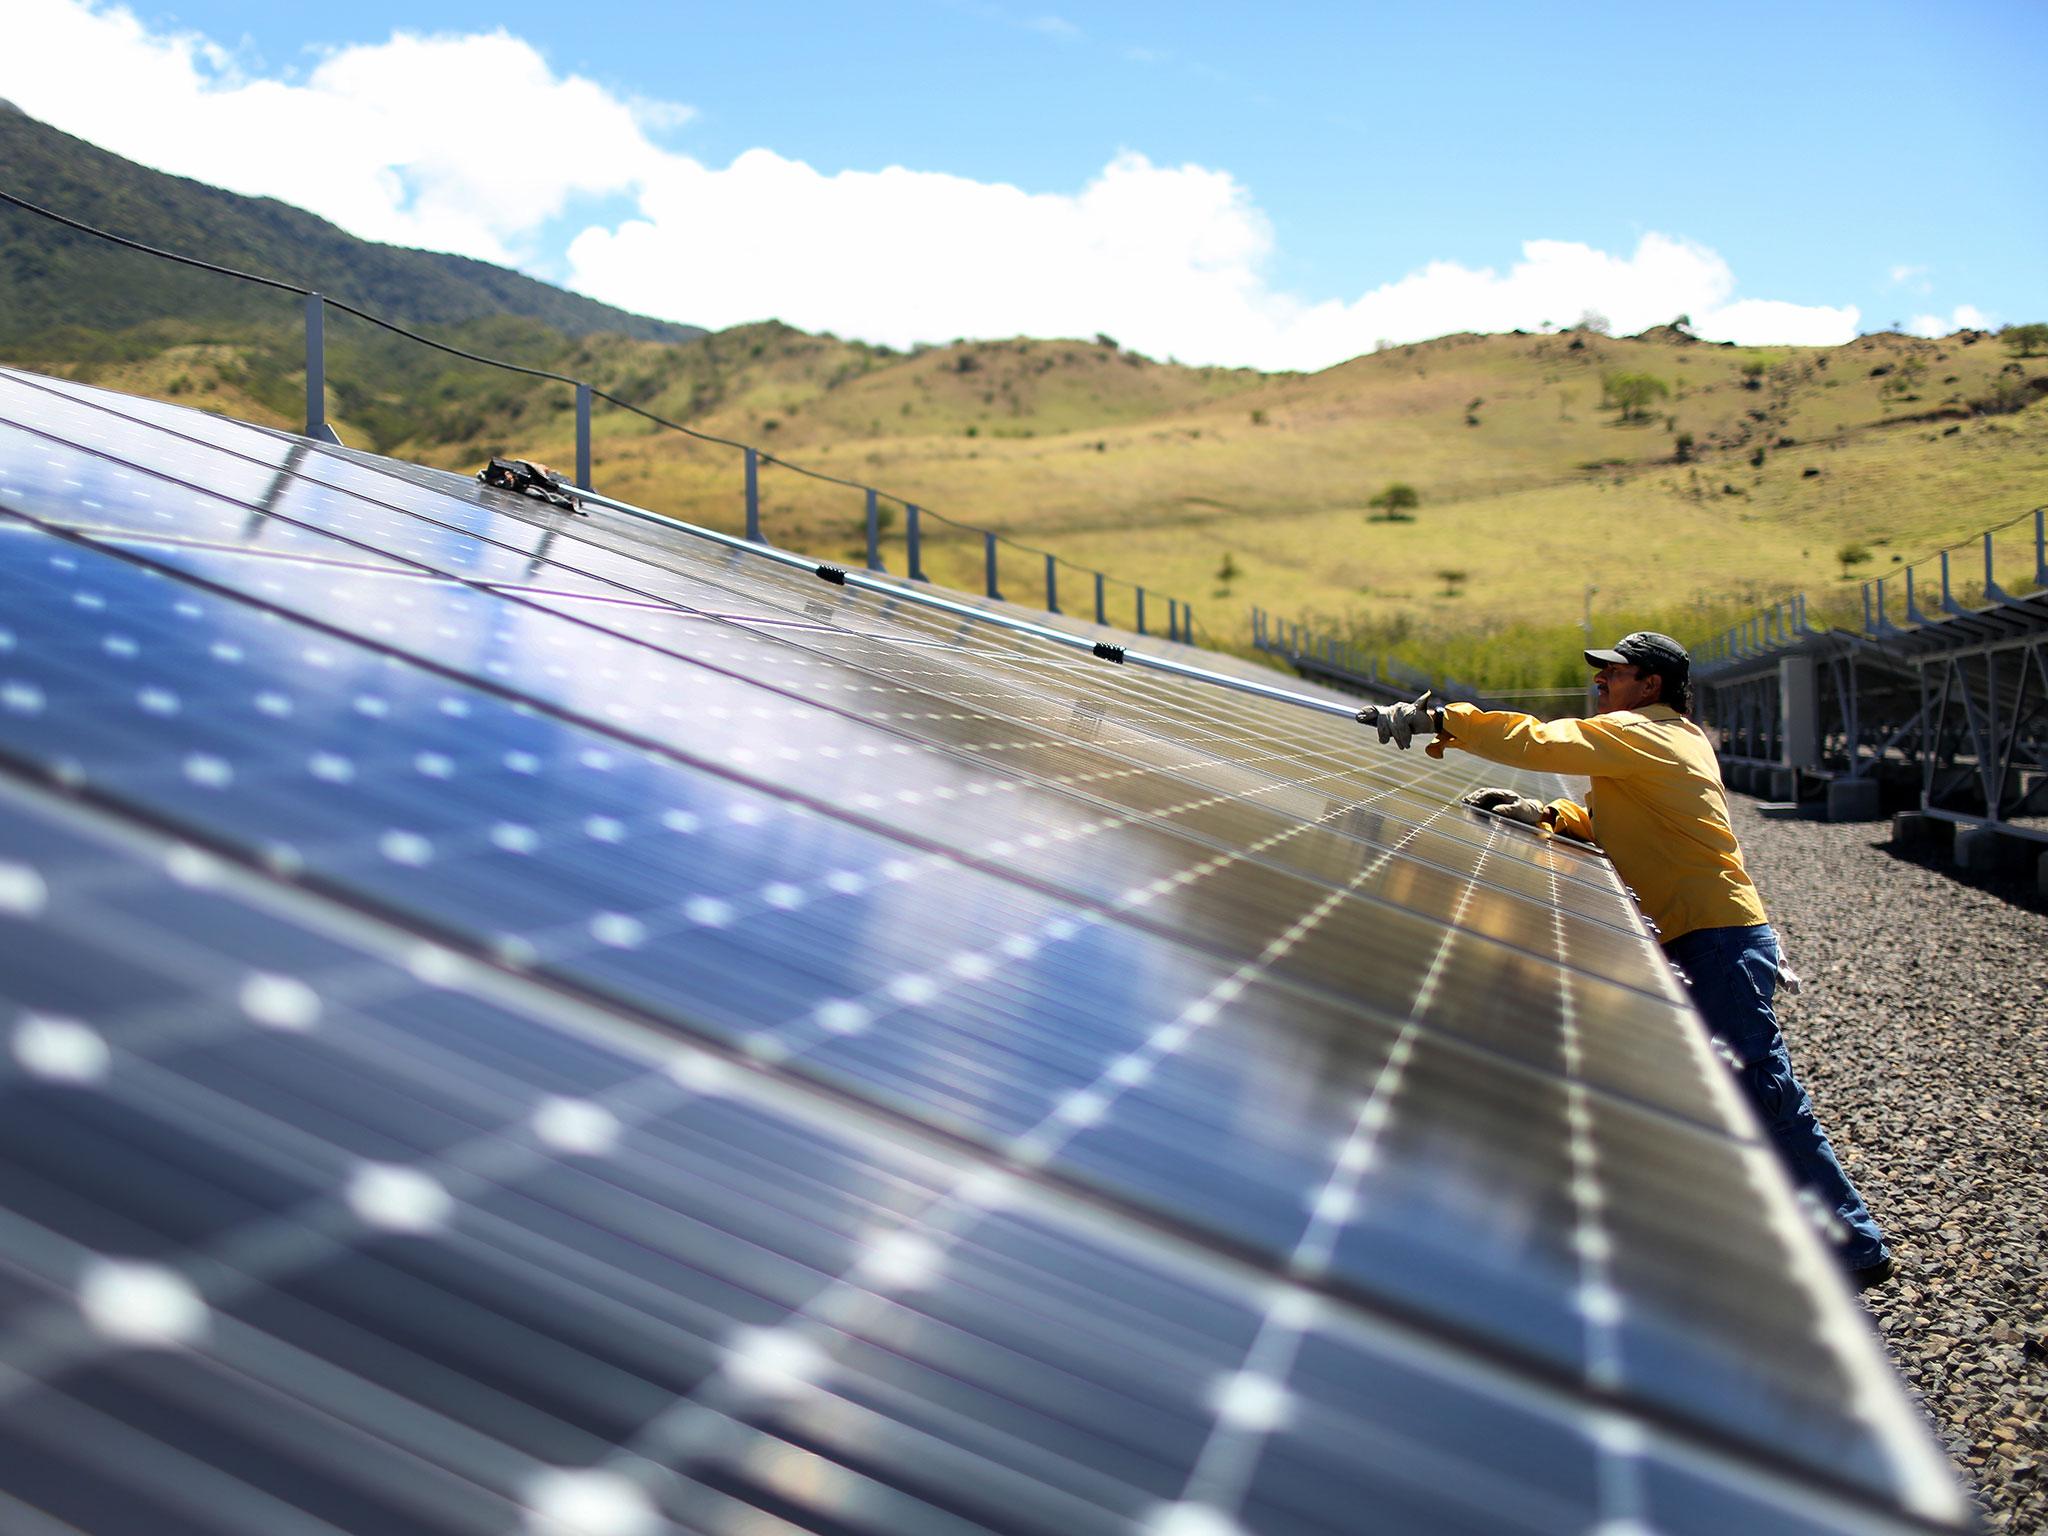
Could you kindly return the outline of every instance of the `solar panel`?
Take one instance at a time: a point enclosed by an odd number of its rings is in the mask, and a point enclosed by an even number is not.
[[[83,386],[0,373],[0,920],[13,1047],[6,1085],[0,1495],[30,1530],[713,1531],[1803,1531],[1956,1528],[1954,1488],[1609,865],[1455,804],[1475,766],[1387,752],[1328,715],[1093,659],[992,621],[844,586],[601,510],[576,518],[445,476]]]

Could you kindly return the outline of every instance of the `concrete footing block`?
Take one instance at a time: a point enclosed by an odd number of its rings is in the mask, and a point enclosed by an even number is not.
[[[2017,841],[1990,827],[1958,825],[1955,832],[1951,859],[1958,868],[1975,872],[1994,872],[2007,868],[2013,862]]]
[[[1918,812],[1900,812],[1893,816],[1891,841],[1894,846],[1904,849],[1923,848],[1934,840],[1935,820]],[[1829,808],[1831,820],[1838,819],[1835,814],[1835,791],[1848,781],[1839,781],[1830,785]]]
[[[1830,822],[1875,820],[1881,815],[1881,787],[1874,779],[1835,779],[1828,782],[1826,802],[1827,818]],[[1894,828],[1894,841],[1899,841],[1896,818]]]
[[[1771,801],[1790,802],[1798,800],[1800,784],[1800,773],[1795,767],[1772,768],[1768,773],[1768,794]]]
[[[2048,851],[2044,851],[2039,854],[2036,863],[2036,882],[2037,890],[2040,894],[2048,895]]]
[[[2048,809],[2048,772],[2033,770],[2022,770],[2018,776],[2019,801],[2017,807],[2011,814],[2039,814]]]

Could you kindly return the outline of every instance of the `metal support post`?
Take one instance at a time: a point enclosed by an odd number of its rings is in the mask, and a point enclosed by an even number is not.
[[[324,374],[324,301],[318,293],[307,295],[305,306],[306,389],[305,400],[305,436],[322,441],[339,443],[338,437],[327,423],[324,412],[325,379]]]
[[[1167,639],[1172,642],[1179,642],[1179,634],[1178,599],[1169,597],[1169,618]]]
[[[591,418],[591,388],[587,383],[578,382],[575,391],[576,432],[577,436],[576,485],[583,490],[593,489],[592,469]]]
[[[1056,615],[1060,613],[1057,594],[1056,557],[1048,552],[1045,556],[1045,586],[1047,611]]]
[[[884,571],[885,567],[881,558],[879,546],[880,532],[878,494],[873,488],[867,488],[865,497],[866,568],[871,571]]]
[[[1106,626],[1105,585],[1104,573],[1097,571],[1094,575],[1095,620],[1098,625]]]
[[[1984,570],[1984,592],[1987,603],[2009,604],[2015,601],[2013,597],[2001,589],[1995,581],[1993,537],[1989,531],[1982,534]]]
[[[1191,606],[1183,602],[1182,607],[1182,619],[1183,643],[1192,645],[1196,643],[1193,638],[1194,618]]]
[[[907,576],[914,580],[928,580],[921,567],[921,543],[920,510],[916,504],[906,503]]]
[[[1872,609],[1870,584],[1866,582],[1862,585],[1863,629],[1866,634],[1875,633],[1872,618]]]
[[[745,448],[744,453],[745,477],[745,536],[749,542],[761,543],[758,473],[758,452],[752,448]]]
[[[1940,560],[1942,583],[1942,597],[1941,606],[1943,611],[1958,616],[1967,616],[1969,611],[1956,602],[1951,593],[1949,552],[1945,550],[1940,553]]]
[[[1930,622],[1927,616],[1918,609],[1915,598],[1914,569],[1909,566],[1905,570],[1906,590],[1906,619],[1914,625],[1923,626]]]
[[[1779,659],[1780,734],[1783,747],[1782,763],[1793,768],[1817,768],[1821,761],[1821,737],[1817,664],[1812,656],[1791,655]]]
[[[985,586],[986,594],[990,599],[1000,600],[1002,596],[998,586],[998,567],[997,536],[991,532],[984,532],[985,558]]]
[[[1136,588],[1136,630],[1141,635],[1146,634],[1145,613],[1145,589],[1141,586]]]
[[[2034,512],[2035,528],[2035,544],[2037,568],[2034,580],[2038,586],[2048,590],[2048,507],[2037,507]]]

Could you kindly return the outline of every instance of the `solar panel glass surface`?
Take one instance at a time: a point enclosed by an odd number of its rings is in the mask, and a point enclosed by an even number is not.
[[[234,424],[9,377],[0,390],[0,612],[6,615],[0,751],[19,777],[64,785],[130,839],[169,838],[234,871],[247,924],[217,908],[183,947],[273,975],[276,998],[331,1000],[322,962],[266,962],[241,935],[351,924],[486,979],[523,1026],[480,1026],[477,1001],[382,960],[393,999],[355,1034],[232,1027],[173,1084],[167,1042],[110,1045],[106,1022],[242,995],[222,979],[153,983],[186,889],[131,851],[132,901],[156,904],[125,946],[90,922],[55,929],[54,951],[110,963],[27,968],[19,1007],[86,1025],[134,1080],[47,1090],[14,1154],[54,1145],[98,1182],[25,1185],[13,1208],[69,1254],[37,1283],[76,1290],[78,1264],[127,1262],[120,1193],[164,1169],[163,1226],[138,1253],[187,1286],[228,1247],[313,1233],[350,1157],[406,1180],[472,1132],[537,1141],[546,1221],[521,1183],[443,1191],[446,1222],[492,1221],[521,1255],[606,1218],[696,1264],[673,1163],[610,1098],[677,1091],[683,1060],[778,1096],[779,1138],[856,1137],[857,1151],[786,1153],[712,1228],[788,1247],[765,1188],[897,1184],[890,1149],[940,1164],[879,1246],[924,1276],[911,1311],[859,1252],[804,1252],[874,1336],[828,1312],[793,1325],[662,1269],[630,1291],[550,1273],[541,1307],[467,1243],[399,1264],[372,1231],[340,1231],[318,1285],[258,1277],[234,1326],[275,1341],[302,1322],[389,1364],[366,1381],[536,1467],[593,1467],[625,1449],[658,1470],[660,1516],[720,1528],[790,1496],[718,1459],[731,1436],[781,1447],[816,1528],[910,1529],[940,1516],[1010,1528],[1321,1527],[1367,1489],[1429,1529],[1500,1529],[1504,1503],[1349,1446],[1358,1412],[1402,1417],[1362,1361],[1310,1375],[1329,1324],[1397,1344],[1457,1405],[1423,1467],[1472,1457],[1447,1426],[1536,1411],[1589,1470],[1530,1530],[1646,1516],[1651,1460],[1824,1528],[1888,1505],[1940,1511],[1931,1460],[1699,1033],[1605,863],[1456,807],[1473,770],[1380,751],[1340,721],[1063,652],[1047,642],[594,517],[587,522]],[[159,1426],[161,1390],[234,1414],[213,1359],[108,1354],[66,1398],[121,1423]],[[1181,1288],[1142,1312],[1202,1362],[1177,1373],[1150,1356],[1105,1387],[1066,1334],[1155,1294],[1147,1264]],[[557,1336],[538,1324],[700,1305],[698,1345]],[[757,1393],[746,1338],[863,1385]],[[664,1112],[660,1137],[746,1148],[696,1093]],[[437,1098],[482,1055],[505,1078],[491,1116]],[[589,1019],[617,1038],[604,1084],[533,1083],[591,1055]],[[295,1054],[403,1040],[376,1074]],[[198,1104],[275,1120],[236,1143]],[[923,1466],[954,1468],[980,1502],[921,1484]],[[135,970],[119,1001],[66,996],[69,974],[107,988]],[[1102,1406],[1130,1394],[1167,1400],[1159,1421]],[[1057,1515],[1085,1463],[1094,1513]],[[800,1305],[764,1260],[760,1292]]]

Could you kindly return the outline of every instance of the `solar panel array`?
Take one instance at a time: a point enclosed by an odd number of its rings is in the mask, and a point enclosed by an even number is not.
[[[76,384],[0,374],[0,1191],[0,1527],[30,1533],[761,1533],[1855,1532],[1954,1528],[1963,1506],[1644,927],[1603,859],[1457,806],[1484,765],[1389,752],[1343,720],[1113,664],[609,514],[572,517],[446,476]]]

